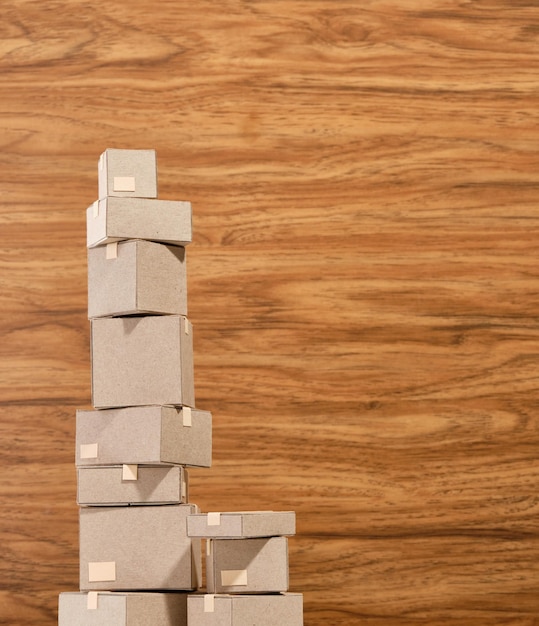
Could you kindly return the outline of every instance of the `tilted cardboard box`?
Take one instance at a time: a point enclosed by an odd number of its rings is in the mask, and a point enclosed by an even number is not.
[[[157,167],[155,150],[142,150],[108,149],[99,157],[98,168],[98,185],[99,199],[108,196],[126,196],[142,198],[157,198]]]
[[[137,198],[106,197],[95,202],[86,209],[87,237],[87,246],[92,247],[123,240],[134,239],[141,239],[185,246],[192,242],[192,211],[190,202]]]
[[[259,626],[303,626],[303,594],[289,593],[256,595],[231,595],[189,594],[188,599],[188,622],[190,626],[243,626],[255,624]]]
[[[94,590],[192,590],[199,586],[201,578],[200,541],[190,539],[186,533],[186,517],[197,510],[194,504],[181,505],[102,507],[84,507],[80,509],[79,525],[80,537],[80,587],[81,591]]]
[[[182,466],[154,466],[132,465],[127,464],[122,466],[108,466],[82,467],[77,469],[77,503],[82,506],[133,505],[156,504],[179,504],[188,502],[188,473]]]
[[[185,255],[185,248],[141,240],[132,240],[88,249],[88,318],[137,314],[168,314],[187,315],[187,285]]]
[[[295,535],[295,511],[282,512],[268,511],[249,511],[247,512],[214,512],[203,514],[190,515],[187,520],[188,535],[192,537],[207,538],[248,538]]]
[[[175,464],[200,467],[210,467],[212,456],[212,416],[210,412],[185,407],[163,406],[136,406],[126,408],[102,410],[76,410],[76,463],[77,467],[86,466],[130,464]]]
[[[59,595],[58,626],[187,626],[187,592],[156,593],[128,592],[64,592]]]
[[[273,537],[269,538],[245,539],[209,539],[206,544],[206,566],[207,588],[209,593],[262,593],[283,592],[288,590],[289,581],[288,560],[288,545],[286,537]]]
[[[106,408],[151,405],[181,405],[194,406],[193,339],[192,324],[183,316],[165,315],[136,317],[104,318],[91,320],[92,403],[95,408]]]

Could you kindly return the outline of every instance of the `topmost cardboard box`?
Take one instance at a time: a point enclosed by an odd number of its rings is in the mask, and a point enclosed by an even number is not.
[[[107,149],[100,157],[98,165],[98,182],[99,200],[108,196],[147,198],[157,198],[157,170],[155,150],[139,150]]]

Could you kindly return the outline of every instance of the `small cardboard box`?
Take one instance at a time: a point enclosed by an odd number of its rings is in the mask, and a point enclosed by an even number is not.
[[[291,511],[282,512],[266,511],[249,511],[247,512],[215,512],[204,514],[197,514],[189,516],[187,520],[187,532],[190,537],[209,538],[249,538],[295,535],[295,512]]]
[[[189,594],[188,599],[188,625],[205,626],[244,626],[248,625],[265,626],[303,626],[303,595],[296,593],[284,593],[280,594],[256,595],[231,595]]]
[[[187,593],[173,592],[166,593],[114,592],[64,592],[59,595],[58,618],[58,626],[187,626]]]
[[[185,248],[141,240],[132,240],[88,249],[88,318],[137,314],[168,314],[187,315],[187,285],[185,255]]]
[[[87,210],[87,246],[92,247],[128,239],[142,239],[184,246],[188,245],[192,240],[192,211],[190,202],[135,198],[106,197],[93,203]]]
[[[98,410],[76,410],[76,467],[86,466],[135,464],[175,464],[199,467],[210,467],[212,454],[212,416],[210,412],[185,407],[163,406],[143,406],[118,409]]]
[[[151,405],[182,405],[194,407],[193,337],[192,326],[186,317],[167,315],[138,317],[104,318],[91,320],[92,403],[95,408],[106,408]]]
[[[114,466],[80,467],[77,471],[77,503],[81,506],[131,505],[160,504],[179,504],[188,502],[188,478],[187,471],[181,466],[142,466],[132,465]]]
[[[180,505],[121,507],[84,507],[80,509],[79,525],[80,541],[80,587],[81,591],[96,590],[192,590],[199,586],[201,577],[200,541],[188,538],[186,532],[186,516],[196,511],[195,505]]]
[[[142,150],[108,149],[99,157],[98,168],[98,197],[103,198],[107,196],[148,198],[157,198],[157,167],[155,150]]]
[[[273,537],[269,538],[245,539],[209,539],[206,543],[206,564],[207,588],[210,593],[261,593],[284,592],[288,590],[289,581],[288,560],[288,545],[286,537]]]

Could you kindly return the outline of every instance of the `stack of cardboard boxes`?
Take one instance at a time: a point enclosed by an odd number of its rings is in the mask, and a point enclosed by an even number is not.
[[[80,592],[59,594],[59,626],[181,626],[302,625],[302,594],[288,594],[288,555],[286,535],[295,533],[295,514],[291,512],[212,513],[201,515],[188,498],[188,468],[211,466],[212,426],[210,413],[195,408],[193,365],[193,328],[187,317],[185,247],[192,239],[191,203],[157,200],[157,170],[154,150],[108,150],[99,159],[99,198],[87,211],[88,277],[88,314],[91,325],[92,404],[96,410],[77,410],[76,438],[77,500],[80,507]],[[192,593],[201,588],[201,539],[207,539],[207,593]]]

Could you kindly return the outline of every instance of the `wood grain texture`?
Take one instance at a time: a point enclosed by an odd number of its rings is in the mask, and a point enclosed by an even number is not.
[[[539,178],[539,8],[532,1],[392,0],[227,0],[83,2],[14,0],[4,7],[0,33],[0,459],[0,624],[55,624],[58,592],[78,589],[78,533],[74,461],[74,410],[90,405],[89,327],[86,317],[85,209],[97,195],[97,157],[107,147],[157,149],[160,197],[193,202],[195,239],[188,251],[189,309],[195,332],[196,404],[214,415],[214,465],[191,473],[191,498],[204,510],[295,509],[299,535],[290,542],[291,589],[305,592],[305,626],[448,624],[532,626],[539,623],[539,422],[539,271],[537,262]]]

